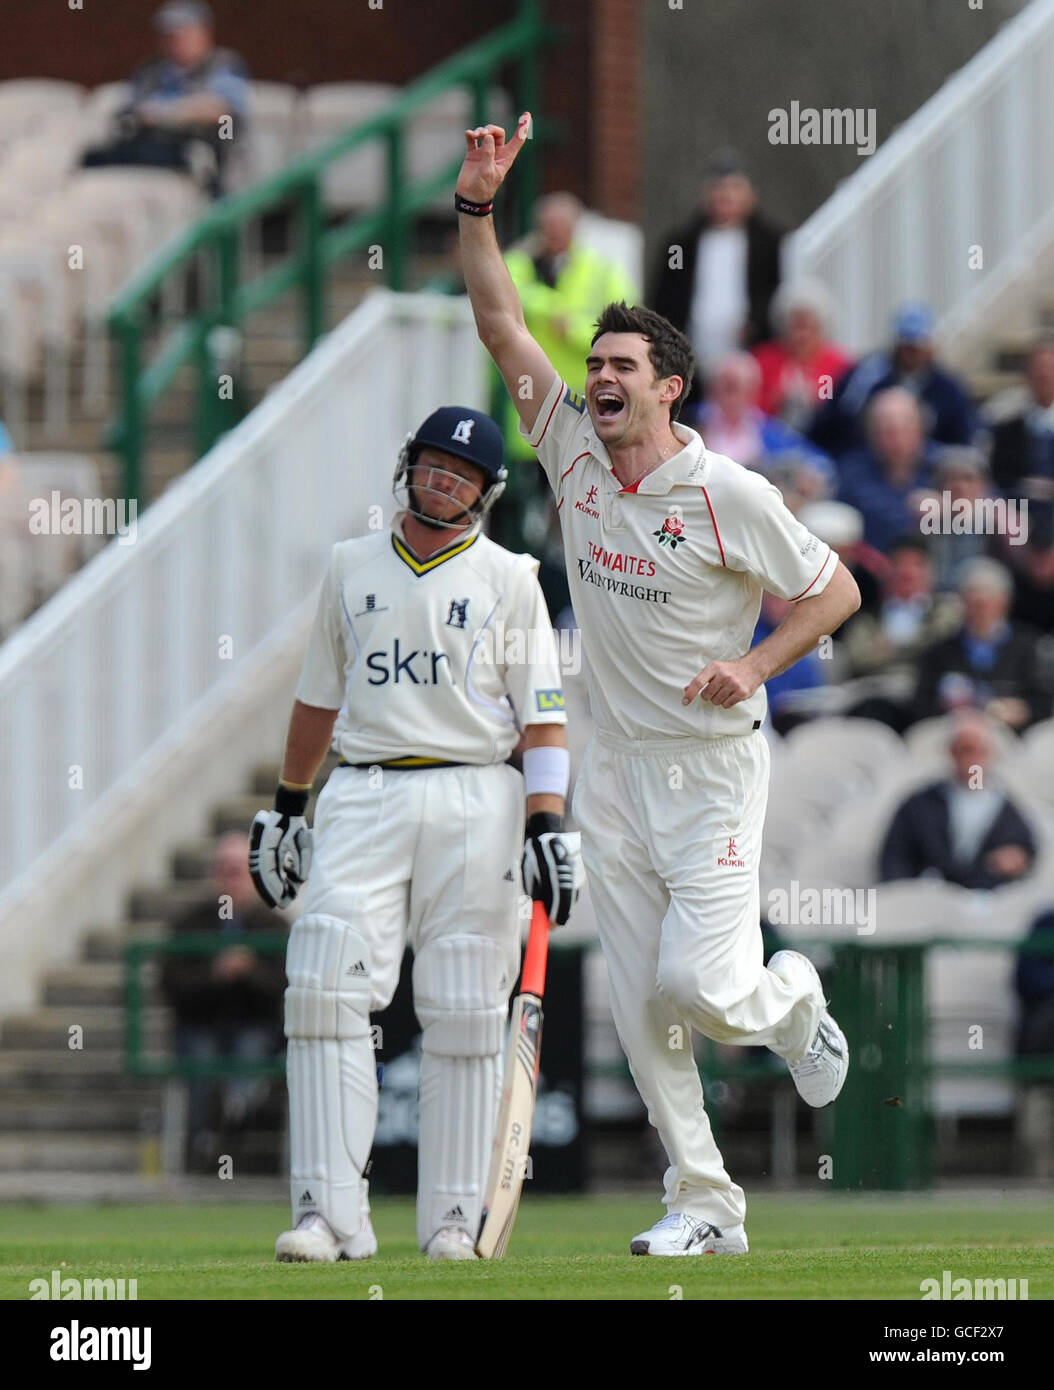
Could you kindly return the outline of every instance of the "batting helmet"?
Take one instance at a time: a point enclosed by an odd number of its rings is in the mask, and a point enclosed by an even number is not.
[[[400,452],[393,488],[398,499],[416,515],[433,524],[438,524],[417,509],[410,494],[409,471],[421,450],[431,448],[460,458],[480,468],[486,476],[487,483],[472,511],[477,520],[487,513],[505,489],[507,473],[503,460],[503,439],[501,430],[493,419],[481,411],[458,406],[446,406],[436,410],[421,424],[415,434],[408,435]],[[405,490],[406,498],[400,496],[400,490]]]

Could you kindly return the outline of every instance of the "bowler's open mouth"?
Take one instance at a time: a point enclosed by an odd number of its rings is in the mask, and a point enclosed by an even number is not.
[[[594,398],[598,415],[605,418],[617,416],[624,409],[624,401],[614,393],[600,392]]]

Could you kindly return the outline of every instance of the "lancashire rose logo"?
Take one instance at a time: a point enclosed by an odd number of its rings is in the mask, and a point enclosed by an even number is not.
[[[669,544],[671,550],[675,550],[677,546],[684,538],[684,523],[678,516],[668,516],[664,521],[662,528],[651,534],[657,537],[661,545]]]

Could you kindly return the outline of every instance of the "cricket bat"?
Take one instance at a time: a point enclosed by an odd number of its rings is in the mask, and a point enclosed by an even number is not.
[[[503,1088],[475,1253],[482,1259],[501,1259],[506,1252],[517,1213],[528,1161],[540,1060],[542,1013],[548,946],[549,921],[545,906],[535,901],[521,977],[521,991],[514,1001],[505,1058]]]

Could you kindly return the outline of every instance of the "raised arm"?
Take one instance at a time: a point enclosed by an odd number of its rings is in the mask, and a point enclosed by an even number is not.
[[[480,339],[497,365],[524,426],[530,430],[556,373],[547,356],[527,330],[518,293],[506,267],[489,213],[476,214],[459,210],[459,229],[464,275]],[[457,182],[457,197],[484,209],[489,207],[529,134],[531,114],[522,114],[514,138],[506,144],[504,129],[491,125],[466,131],[467,151]]]

